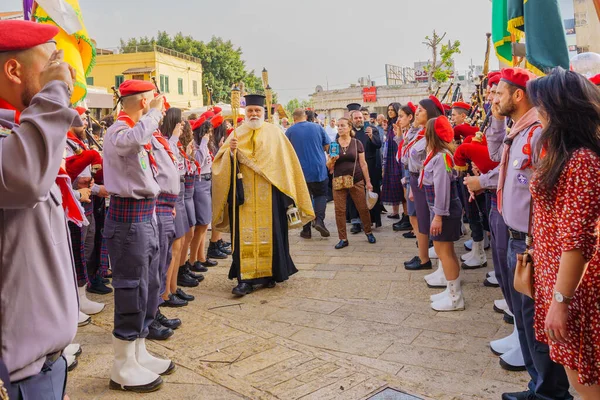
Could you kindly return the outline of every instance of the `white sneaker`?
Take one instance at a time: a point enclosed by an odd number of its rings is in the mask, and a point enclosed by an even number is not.
[[[436,252],[434,246],[430,247],[428,251],[429,253],[429,258],[432,259],[437,259],[439,258]]]
[[[509,308],[505,299],[500,299],[502,300],[495,300],[494,303],[494,311],[498,313],[502,314],[506,311],[509,311]]]
[[[80,311],[86,314],[91,315],[97,314],[103,310],[105,306],[103,303],[94,302],[88,299],[86,295],[86,287],[84,286],[78,288],[79,296],[79,301]]]
[[[84,313],[80,311],[79,312],[78,323],[78,327],[81,327],[89,324],[90,322],[91,324],[91,317]]]
[[[424,277],[428,287],[433,288],[447,288],[447,281],[445,277],[441,260],[438,260],[438,267],[435,272]]]
[[[175,367],[171,360],[161,359],[153,356],[149,353],[147,351],[145,343],[145,339],[136,339],[136,359],[139,364],[143,367],[159,375],[166,375],[170,374],[174,371]]]
[[[520,345],[517,328],[515,326],[512,333],[506,337],[501,339],[495,340],[490,342],[490,349],[494,354],[499,356],[503,354],[507,353],[517,346],[520,350]]]
[[[81,345],[77,344],[70,344],[63,350],[63,354],[66,356],[67,355],[71,355],[77,357],[82,353]]]
[[[63,353],[67,363],[67,371],[69,371],[69,372],[73,370],[77,367],[78,363],[78,361],[76,357],[74,355],[66,354]]]
[[[459,311],[465,309],[464,298],[461,287],[461,281],[460,277],[457,279],[452,281],[448,281],[448,295],[436,301],[431,304],[431,308],[436,311],[441,312]]]
[[[113,344],[115,355],[113,366],[111,371],[109,388],[115,390],[125,390],[142,393],[156,391],[163,383],[161,376],[153,372],[139,364],[136,358],[136,341],[126,341],[118,339],[113,336]]]

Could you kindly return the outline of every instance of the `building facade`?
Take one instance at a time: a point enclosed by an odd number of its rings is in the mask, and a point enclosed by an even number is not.
[[[591,52],[600,53],[600,1],[594,0],[573,0],[574,15],[575,23],[576,44],[578,53]]]
[[[200,59],[175,51],[158,46],[139,46],[134,48],[126,48],[115,51],[98,49],[95,67],[88,79],[88,85],[110,88],[114,86],[117,90],[123,81],[130,79],[137,79],[150,81],[154,77],[161,92],[165,94],[170,105],[185,110],[203,106],[202,85],[202,67]]]

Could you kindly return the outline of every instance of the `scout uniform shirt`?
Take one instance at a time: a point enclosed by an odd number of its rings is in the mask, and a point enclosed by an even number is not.
[[[155,177],[158,173],[155,160],[143,146],[151,142],[153,132],[157,130],[161,115],[161,110],[152,109],[135,124],[125,113],[121,113],[117,121],[107,130],[104,141],[104,161],[103,165],[105,188],[110,194],[126,198],[143,199],[156,197],[160,189]]]
[[[502,214],[506,224],[511,229],[524,233],[528,231],[531,195],[529,185],[533,171],[533,166],[537,159],[533,153],[542,131],[541,125],[538,123],[524,129],[514,137],[509,153],[507,169],[503,191],[503,200]],[[490,157],[493,161],[501,161],[506,133],[506,120],[498,120],[494,118],[487,136],[488,146]]]
[[[156,176],[156,180],[160,188],[160,193],[178,195],[180,191],[180,183],[179,172],[176,165],[177,159],[170,147],[167,149],[164,144],[168,145],[167,139],[161,136],[157,139],[156,135],[161,135],[158,131],[152,138],[151,141],[153,152],[158,167],[158,171]]]
[[[21,380],[39,373],[48,355],[61,351],[71,342],[76,333],[78,316],[78,297],[66,219],[62,204],[61,191],[55,182],[61,162],[66,140],[66,134],[78,112],[69,108],[70,96],[64,82],[52,81],[33,97],[31,103],[20,116],[20,124],[16,122],[15,111],[0,109],[0,244],[0,289],[2,296],[0,315],[1,357],[7,365],[12,381]]]

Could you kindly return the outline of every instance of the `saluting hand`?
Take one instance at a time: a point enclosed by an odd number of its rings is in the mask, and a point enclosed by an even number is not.
[[[162,95],[158,95],[157,97],[153,98],[150,102],[150,108],[155,109],[162,111],[164,107],[164,96]]]
[[[181,136],[183,129],[183,123],[181,122],[177,124],[174,129],[172,135],[178,138]]]
[[[48,61],[40,73],[40,83],[42,88],[48,83],[55,80],[65,82],[71,92],[73,88],[73,82],[76,77],[75,69],[65,62],[63,60],[64,55],[63,50],[55,50],[50,57]]]

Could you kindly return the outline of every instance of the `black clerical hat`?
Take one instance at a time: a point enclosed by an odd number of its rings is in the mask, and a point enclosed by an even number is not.
[[[245,96],[244,97],[246,102],[246,106],[257,106],[264,107],[265,105],[265,101],[266,97],[264,95],[256,94],[249,94]]]
[[[377,113],[370,113],[370,118],[375,118],[373,119],[377,118]]]
[[[348,112],[349,111],[359,111],[361,107],[361,105],[357,103],[351,103],[347,105]]]

